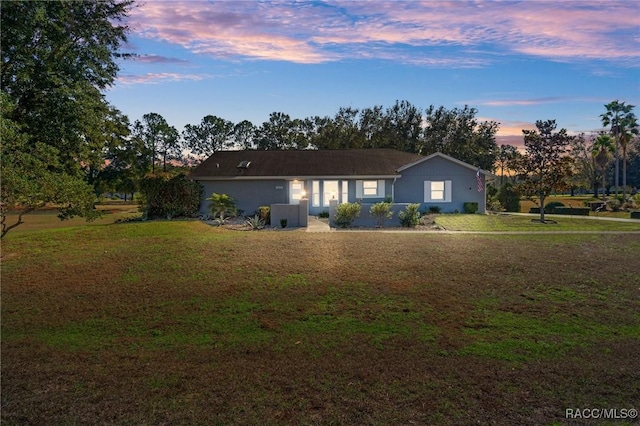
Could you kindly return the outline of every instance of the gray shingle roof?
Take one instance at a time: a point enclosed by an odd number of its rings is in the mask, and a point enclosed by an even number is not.
[[[391,149],[352,149],[350,150],[309,150],[259,151],[255,150],[237,151],[221,151],[212,155],[195,169],[190,175],[194,180],[200,178],[257,177],[277,176],[282,177],[329,176],[384,176],[397,175],[397,169],[405,165],[415,162],[425,157],[419,155]],[[244,161],[251,163],[245,168],[237,167]]]

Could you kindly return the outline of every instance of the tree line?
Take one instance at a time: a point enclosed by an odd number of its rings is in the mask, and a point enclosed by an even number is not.
[[[590,189],[596,197],[601,196],[604,201],[606,194],[611,192],[625,200],[629,192],[640,185],[640,142],[638,121],[634,112],[635,106],[617,100],[604,105],[605,111],[600,117],[604,129],[590,134],[568,135],[564,128],[558,132],[562,137],[555,138],[563,141],[550,144],[550,153],[559,154],[570,167],[562,174],[561,185],[555,186],[554,191],[571,191],[572,196],[577,189]],[[542,153],[528,152],[529,143],[534,136],[551,135],[556,126],[554,122],[536,122],[536,131],[523,130],[525,149],[523,153],[512,145],[501,145],[498,152],[496,167],[499,175],[498,186],[518,183],[522,178],[527,156],[540,158]]]
[[[294,118],[283,112],[273,112],[263,124],[255,125],[246,119],[236,124],[210,114],[178,131],[159,114],[151,112],[131,123],[128,117],[105,100],[104,91],[114,84],[119,70],[118,61],[135,55],[124,51],[128,30],[124,20],[135,5],[134,0],[104,0],[100,1],[13,1],[0,3],[1,51],[0,86],[0,122],[2,185],[0,189],[1,236],[21,223],[24,214],[48,204],[58,206],[61,218],[80,216],[90,219],[98,215],[94,207],[96,196],[107,191],[134,193],[146,175],[192,165],[216,151],[227,149],[311,149],[392,148],[424,155],[439,151],[489,171],[499,168],[518,170],[521,182],[525,172],[531,174],[518,155],[533,158],[534,153],[520,153],[512,147],[497,147],[498,122],[478,120],[476,109],[468,106],[450,109],[431,105],[424,110],[403,99],[388,107],[379,105],[363,108],[341,107],[333,116]],[[615,184],[617,188],[621,164],[622,188],[626,187],[627,174],[633,176],[634,137],[639,132],[632,106],[615,100],[607,106],[601,122],[609,130],[590,144],[569,152],[563,144],[561,157],[581,152],[597,173],[606,174],[615,159]],[[538,128],[535,134],[522,133],[525,141],[538,138],[554,140],[555,121]],[[17,222],[10,224],[5,223],[9,209],[18,212]],[[562,130],[560,140],[576,142]],[[576,161],[571,161],[571,176],[577,175]]]

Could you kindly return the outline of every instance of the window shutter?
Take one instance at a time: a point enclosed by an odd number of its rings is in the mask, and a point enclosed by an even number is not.
[[[452,200],[452,182],[451,180],[447,180],[446,182],[445,180],[445,202],[451,202]]]
[[[425,181],[424,184],[424,202],[430,202],[431,200],[431,181]]]
[[[357,180],[356,183],[356,198],[359,199],[363,198],[363,181],[361,180]]]
[[[385,180],[378,180],[377,189],[377,196],[381,198],[384,198],[385,196]]]

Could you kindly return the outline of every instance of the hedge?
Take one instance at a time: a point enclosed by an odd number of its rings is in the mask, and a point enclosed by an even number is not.
[[[556,207],[550,212],[546,212],[549,214],[570,215],[588,216],[591,209],[584,207]],[[540,207],[533,207],[529,209],[529,213],[536,214],[540,213]]]
[[[579,207],[555,207],[552,214],[571,215],[588,216],[591,209],[589,208],[583,207],[577,208]]]

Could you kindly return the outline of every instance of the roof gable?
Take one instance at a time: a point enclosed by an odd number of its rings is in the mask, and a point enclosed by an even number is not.
[[[401,172],[407,169],[432,159],[435,157],[440,157],[444,159],[474,171],[480,171],[480,173],[486,175],[490,175],[491,173],[478,167],[465,162],[440,152],[437,152],[421,158],[414,162],[402,166],[396,171]]]
[[[400,168],[406,164],[418,162],[422,156],[392,149],[350,149],[348,150],[281,150],[259,151],[255,150],[233,151],[220,151],[213,154],[196,168],[190,175],[193,179],[204,178],[272,177],[349,176],[397,176]],[[246,167],[239,167],[242,163]]]

